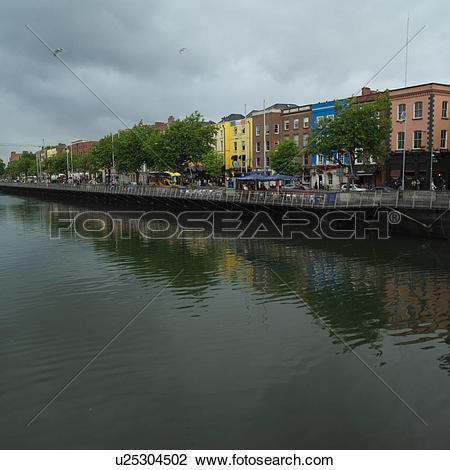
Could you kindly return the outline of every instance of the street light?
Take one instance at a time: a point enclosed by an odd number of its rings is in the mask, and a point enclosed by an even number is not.
[[[399,120],[404,122],[404,136],[403,149],[402,170],[402,190],[405,190],[405,167],[406,147],[407,140],[406,133],[406,109],[402,112]]]
[[[69,172],[69,148],[66,148],[66,160],[67,176],[67,181],[66,181],[68,184]]]
[[[431,145],[430,154],[430,190],[432,190],[433,182],[433,166],[435,154],[433,153],[433,149]],[[438,151],[435,153],[439,153]]]
[[[74,183],[74,179],[73,162],[73,142],[72,140],[71,151],[71,173],[72,173],[71,175],[72,183]]]

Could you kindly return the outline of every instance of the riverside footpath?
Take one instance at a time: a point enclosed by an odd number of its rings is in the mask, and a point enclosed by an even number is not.
[[[86,185],[29,183],[0,183],[0,191],[17,195],[47,198],[85,204],[91,202],[109,207],[123,205],[141,210],[164,209],[178,212],[182,210],[244,210],[250,213],[264,210],[281,215],[287,211],[312,211],[320,215],[332,211],[363,213],[369,229],[372,221],[376,221],[380,210],[392,212],[392,232],[421,237],[450,238],[450,191],[397,191],[388,193],[366,192],[289,191],[255,191],[220,188],[155,187],[142,185]]]

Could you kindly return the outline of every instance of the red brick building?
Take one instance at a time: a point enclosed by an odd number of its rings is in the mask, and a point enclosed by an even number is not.
[[[92,149],[93,146],[99,142],[97,141],[89,141],[82,139],[78,140],[76,140],[66,147],[68,148],[70,153],[74,155],[79,155],[91,153]]]
[[[9,163],[11,163],[20,160],[23,152],[21,153],[11,152],[10,158],[9,159]]]
[[[312,131],[312,116],[311,105],[306,105],[302,106],[296,106],[281,111],[281,119],[282,139],[288,139],[294,141],[299,147],[300,151],[303,151],[307,145]],[[304,156],[300,162],[303,167],[303,179],[305,183],[309,183],[310,167],[311,161],[309,156]]]
[[[277,103],[263,110],[252,111],[249,116],[252,120],[253,160],[250,167],[257,171],[266,169],[270,167],[268,156],[269,151],[276,150],[282,139],[282,120],[281,115],[282,111],[297,106],[296,104],[289,104]],[[266,158],[266,164],[264,164],[264,155]]]

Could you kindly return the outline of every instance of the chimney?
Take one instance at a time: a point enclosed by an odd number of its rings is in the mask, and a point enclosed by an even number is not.
[[[168,117],[168,123],[173,123],[174,121],[175,120],[173,115],[172,115]]]
[[[362,90],[362,96],[369,95],[371,94],[371,89],[368,87],[363,87]]]

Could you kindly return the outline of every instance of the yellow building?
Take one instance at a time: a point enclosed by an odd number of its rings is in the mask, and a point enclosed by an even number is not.
[[[46,158],[51,158],[56,156],[57,154],[57,148],[55,147],[51,147],[53,148],[47,148],[46,151]]]
[[[231,114],[225,117],[217,124],[216,143],[216,151],[224,156],[224,163],[227,176],[236,176],[251,170],[251,165],[253,160],[252,155],[252,119],[239,114]]]

